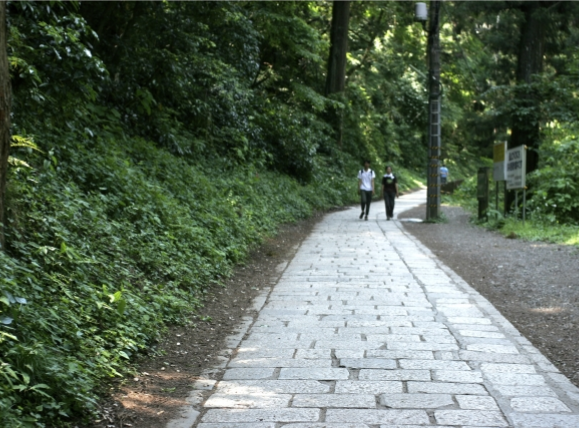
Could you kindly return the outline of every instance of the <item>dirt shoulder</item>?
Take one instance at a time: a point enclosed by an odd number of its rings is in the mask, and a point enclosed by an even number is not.
[[[574,247],[509,239],[497,233],[472,225],[466,212],[459,207],[442,207],[442,211],[448,219],[447,223],[433,224],[403,222],[405,229],[417,238],[440,259],[493,304],[504,316],[569,378],[575,385],[579,386],[579,306],[579,250]],[[425,207],[419,207],[400,214],[399,218],[425,218]]]
[[[236,268],[233,275],[226,282],[224,287],[215,286],[209,290],[204,306],[192,320],[190,326],[170,328],[161,342],[155,345],[151,355],[138,362],[138,376],[123,379],[112,386],[110,400],[103,403],[102,414],[89,428],[120,428],[124,427],[155,428],[164,427],[168,421],[178,417],[180,408],[187,405],[186,399],[191,392],[193,383],[199,378],[203,371],[215,367],[225,357],[218,354],[223,351],[225,338],[233,333],[244,317],[256,315],[251,306],[253,299],[260,294],[262,289],[270,287],[276,283],[281,273],[275,269],[279,264],[290,261],[300,244],[310,233],[325,213],[318,213],[309,219],[283,226],[275,237],[269,239],[251,254],[246,264]]]

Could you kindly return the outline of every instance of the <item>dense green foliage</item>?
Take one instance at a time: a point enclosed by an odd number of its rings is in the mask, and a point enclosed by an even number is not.
[[[0,258],[0,426],[67,426],[72,418],[92,415],[105,381],[126,372],[132,358],[152,345],[167,324],[184,322],[198,306],[208,285],[219,282],[256,245],[282,223],[304,218],[313,211],[355,202],[355,173],[367,157],[378,174],[391,164],[405,189],[419,184],[426,166],[426,34],[413,20],[412,2],[356,2],[351,5],[346,92],[324,97],[332,3],[326,2],[9,2],[9,50],[13,92],[13,146],[7,204],[6,247]],[[541,126],[540,169],[533,173],[529,206],[538,220],[552,224],[577,221],[577,127],[573,122],[579,112],[576,78],[579,70],[577,4],[563,1],[545,11],[547,25],[545,70],[530,83],[516,82],[517,42],[523,21],[522,2],[444,2],[442,13],[443,155],[454,179],[467,177],[492,154],[492,144],[507,139],[513,120]],[[331,117],[336,111],[342,119],[342,147],[336,145]],[[472,180],[466,180],[462,193],[472,192]]]

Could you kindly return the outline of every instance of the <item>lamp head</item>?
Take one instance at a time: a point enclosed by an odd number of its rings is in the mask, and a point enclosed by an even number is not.
[[[428,17],[428,13],[426,3],[420,2],[419,2],[415,4],[415,20],[423,22],[427,21]]]

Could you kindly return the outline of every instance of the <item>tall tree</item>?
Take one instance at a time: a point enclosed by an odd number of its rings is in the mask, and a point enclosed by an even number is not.
[[[326,80],[325,95],[338,94],[343,92],[345,88],[346,74],[346,57],[348,46],[348,36],[350,13],[350,1],[339,1],[335,0],[333,3],[330,39],[331,43]],[[329,114],[329,119],[334,129],[338,147],[342,148],[342,113],[334,108],[332,108]]]
[[[330,37],[331,44],[326,81],[326,95],[341,92],[345,89],[346,65],[346,57],[348,46],[348,34],[350,14],[350,1],[333,1],[331,30]]]
[[[518,113],[513,117],[510,147],[515,147],[521,145],[527,145],[530,149],[527,155],[527,172],[533,172],[538,166],[539,127],[539,101],[530,88],[534,76],[540,74],[543,70],[543,60],[545,52],[545,9],[543,2],[527,1],[520,6],[524,16],[520,35],[517,69],[517,83],[520,87],[516,94],[521,108],[525,113]]]
[[[4,247],[4,223],[6,207],[5,206],[5,199],[8,169],[8,161],[10,146],[10,121],[11,91],[7,49],[6,12],[6,1],[0,1],[0,244],[3,251]]]

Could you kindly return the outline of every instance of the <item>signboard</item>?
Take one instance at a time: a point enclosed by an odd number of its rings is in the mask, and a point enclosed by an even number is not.
[[[507,186],[507,190],[522,189],[526,188],[526,146],[519,146],[515,148],[507,150],[506,154]]]
[[[506,180],[506,165],[505,158],[506,146],[506,142],[502,142],[494,145],[493,150],[493,177],[494,181],[502,181]]]

